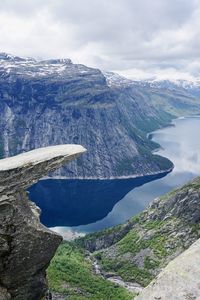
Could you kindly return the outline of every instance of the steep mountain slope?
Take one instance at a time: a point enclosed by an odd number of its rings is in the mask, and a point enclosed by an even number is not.
[[[88,250],[93,252],[101,267],[104,274],[111,274],[108,276],[120,276],[124,281],[136,282],[144,286],[150,283],[151,281],[167,263],[181,253],[200,237],[200,178],[198,178],[179,189],[173,191],[160,198],[154,200],[148,209],[137,216],[129,220],[126,224],[111,228],[102,232],[98,232],[87,236],[77,241],[78,245],[82,246]]]
[[[100,70],[89,68],[85,66],[74,64],[68,59],[39,61],[31,58],[22,58],[0,53],[0,60],[0,156],[5,157],[24,151],[43,146],[66,143],[80,143],[88,149],[87,154],[56,174],[73,178],[77,176],[87,178],[106,178],[137,175],[150,174],[170,169],[173,165],[167,160],[151,154],[151,150],[159,146],[146,138],[146,133],[159,127],[169,124],[172,117],[171,111],[166,112],[162,104],[157,105],[156,95],[150,94],[150,88],[125,84],[121,87],[108,84],[106,79]],[[195,97],[188,94],[185,100],[188,111],[195,107],[195,113],[200,112],[200,105]],[[171,98],[175,104],[177,97],[172,91],[163,91],[159,101]],[[180,109],[179,113],[184,112]],[[180,93],[179,100],[182,97]]]
[[[166,113],[175,117],[184,116],[199,114],[200,93],[200,81],[190,82],[181,80],[173,81],[165,80],[157,81],[159,80],[149,81],[134,81],[126,78],[117,74],[110,72],[104,72],[104,74],[110,87],[114,87],[122,90],[134,95],[134,92],[139,98],[139,95],[143,95],[146,100],[148,104],[156,108],[160,115],[166,115]]]
[[[142,293],[134,299],[141,300],[147,300],[164,299],[177,300],[200,299],[200,289],[199,285],[200,281],[200,268],[198,263],[200,259],[200,238],[187,250],[172,261],[168,265],[150,285],[142,291]]]

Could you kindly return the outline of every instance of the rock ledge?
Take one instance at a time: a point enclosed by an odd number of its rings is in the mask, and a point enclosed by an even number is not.
[[[40,300],[44,295],[47,288],[46,275],[45,271],[58,246],[62,240],[61,236],[51,231],[40,223],[39,218],[40,214],[40,210],[34,203],[29,200],[25,189],[50,172],[60,167],[65,163],[70,161],[86,151],[81,145],[60,145],[50,147],[37,149],[12,157],[0,160],[0,299],[3,300]]]

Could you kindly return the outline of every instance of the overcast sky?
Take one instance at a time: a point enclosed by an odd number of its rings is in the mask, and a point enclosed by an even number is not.
[[[40,58],[59,57],[69,57],[75,62],[102,69],[115,71],[133,78],[151,77],[158,76],[162,78],[168,77],[173,78],[186,78],[199,77],[200,69],[200,0],[71,0],[0,0],[0,51],[23,56],[32,56]]]

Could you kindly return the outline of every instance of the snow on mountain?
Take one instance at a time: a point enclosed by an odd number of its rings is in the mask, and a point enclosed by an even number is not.
[[[39,78],[44,77],[60,76],[62,77],[66,75],[79,73],[80,74],[91,72],[92,68],[89,68],[83,65],[77,64],[73,64],[71,60],[67,58],[65,59],[56,59],[38,60],[31,58],[26,58],[15,56],[2,52],[0,55],[0,76],[4,76],[4,77],[13,75],[29,77],[35,77]]]
[[[105,71],[102,72],[103,74],[106,78],[107,84],[110,86],[120,87],[121,86],[133,85],[135,82],[132,80],[120,75],[117,73]]]
[[[30,77],[37,77],[37,78],[58,76],[61,77],[72,74],[78,73],[83,75],[84,74],[92,71],[93,69],[80,64],[73,64],[70,58],[62,59],[56,59],[38,60],[33,58],[27,57],[21,57],[8,54],[4,52],[0,52],[0,76],[6,77],[9,76],[14,75]],[[199,78],[192,80],[181,80],[176,79],[164,80],[155,79],[151,80],[133,80],[114,72],[102,71],[103,75],[104,75],[109,86],[118,87],[123,87],[135,85],[140,86],[145,86],[153,88],[163,88],[171,90],[175,88],[183,88],[187,90],[196,89],[200,89],[200,80]]]
[[[200,79],[198,78],[194,79],[193,81],[191,80],[176,79],[176,80],[172,79],[168,80],[161,80],[157,79],[149,80],[135,80],[129,79],[117,73],[104,71],[103,73],[106,78],[108,85],[118,87],[131,86],[135,85],[136,86],[141,86],[153,88],[163,89],[167,89],[172,91],[175,89],[179,88],[187,90],[198,89],[200,89]]]

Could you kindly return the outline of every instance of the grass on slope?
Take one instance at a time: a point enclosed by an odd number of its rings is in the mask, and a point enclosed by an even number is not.
[[[51,263],[48,269],[48,278],[50,290],[61,294],[66,295],[66,299],[71,300],[83,300],[87,299],[96,300],[129,300],[133,299],[133,295],[128,293],[125,289],[114,284],[104,279],[99,276],[93,274],[92,269],[92,264],[90,260],[86,257],[84,250],[82,250],[70,243],[64,242],[58,249],[56,254]]]
[[[94,254],[99,260],[100,265],[105,272],[112,272],[122,277],[123,280],[128,281],[133,281],[138,283],[143,286],[147,286],[154,278],[152,271],[159,267],[161,261],[169,254],[165,247],[167,241],[167,237],[164,233],[160,234],[159,229],[163,227],[163,222],[159,221],[150,221],[140,225],[136,230],[132,229],[118,242],[117,242],[115,247],[115,251],[118,250],[113,257],[107,257],[106,253],[98,251]],[[145,249],[150,249],[148,250],[154,253],[153,257],[146,254],[144,257],[143,267],[137,265],[134,261],[134,257],[139,253]],[[138,229],[140,229],[143,228],[144,232],[144,236],[140,237],[138,233]],[[145,231],[147,234],[148,231],[153,233],[151,237],[147,238],[145,236]]]
[[[110,273],[111,272],[122,277],[126,281],[135,281],[144,286],[148,285],[163,266],[174,257],[186,249],[196,240],[200,237],[200,223],[195,217],[191,218],[196,208],[198,212],[198,193],[195,192],[200,190],[200,177],[179,188],[174,190],[156,200],[150,208],[139,215],[134,217],[129,221],[132,225],[128,232],[124,232],[123,236],[108,248],[99,250],[93,253],[99,261],[103,271]],[[186,201],[183,207],[176,210],[175,198],[177,203]],[[188,207],[191,206],[191,211],[189,208],[184,211],[184,207]],[[92,241],[92,234],[90,238]]]

